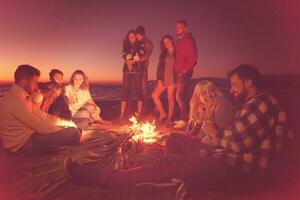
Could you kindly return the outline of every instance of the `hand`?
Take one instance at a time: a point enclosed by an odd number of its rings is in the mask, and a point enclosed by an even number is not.
[[[128,60],[132,59],[132,55],[131,54],[127,54],[126,56],[126,60]]]
[[[68,121],[64,120],[60,122],[59,126],[70,127],[72,127],[77,128],[76,124],[72,121]]]
[[[217,134],[217,132],[218,132],[216,128],[214,128],[212,124],[208,122],[205,122],[204,120],[202,127],[202,131],[207,135],[213,138],[216,138]]]
[[[135,55],[133,58],[134,61],[136,62],[140,61],[140,59],[138,55]]]
[[[133,61],[131,60],[126,60],[127,67],[128,66],[133,64]]]

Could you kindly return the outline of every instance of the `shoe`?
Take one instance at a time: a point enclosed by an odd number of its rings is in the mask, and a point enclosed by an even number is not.
[[[181,129],[186,127],[187,123],[186,122],[182,120],[177,120],[179,121],[175,121],[175,123],[174,128]]]
[[[100,170],[98,169],[85,166],[81,165],[76,161],[71,158],[72,157],[67,157],[64,161],[64,171],[66,175],[70,180],[82,185],[97,186],[99,186]]]

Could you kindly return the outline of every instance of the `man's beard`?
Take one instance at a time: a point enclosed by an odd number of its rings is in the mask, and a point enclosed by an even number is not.
[[[244,89],[240,92],[241,93],[236,96],[233,96],[236,98],[234,98],[236,102],[236,103],[241,104],[241,103],[245,103],[247,95],[247,91],[248,90]]]

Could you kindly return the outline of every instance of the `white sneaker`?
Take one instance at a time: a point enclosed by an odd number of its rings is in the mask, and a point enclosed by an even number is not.
[[[174,128],[179,128],[177,129],[185,128],[187,124],[184,120],[180,120],[173,122],[175,123]]]

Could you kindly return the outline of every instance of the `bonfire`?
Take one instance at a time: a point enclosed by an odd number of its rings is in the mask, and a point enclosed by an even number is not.
[[[59,154],[55,154],[32,158],[22,157],[17,157],[18,161],[28,172],[28,176],[23,176],[17,181],[12,184],[12,188],[17,189],[16,193],[21,194],[24,198],[22,199],[46,199],[57,198],[65,191],[74,187],[74,183],[70,182],[65,175],[62,164],[66,156],[71,156],[82,164],[98,168],[99,169],[119,169],[131,167],[132,163],[132,158],[147,147],[154,148],[158,152],[160,152],[160,144],[163,139],[163,136],[156,126],[154,121],[139,122],[136,116],[134,116],[129,119],[129,124],[118,131],[111,130],[91,129],[94,134],[83,135],[85,138],[81,145],[69,146],[62,147]],[[161,153],[154,154],[156,159],[162,154]]]
[[[129,128],[132,132],[132,139],[136,142],[141,142],[147,144],[151,144],[156,142],[160,140],[161,138],[161,136],[157,130],[156,131],[155,121],[142,123],[138,123],[137,118],[134,116],[133,116],[128,120],[133,123],[132,124]]]

